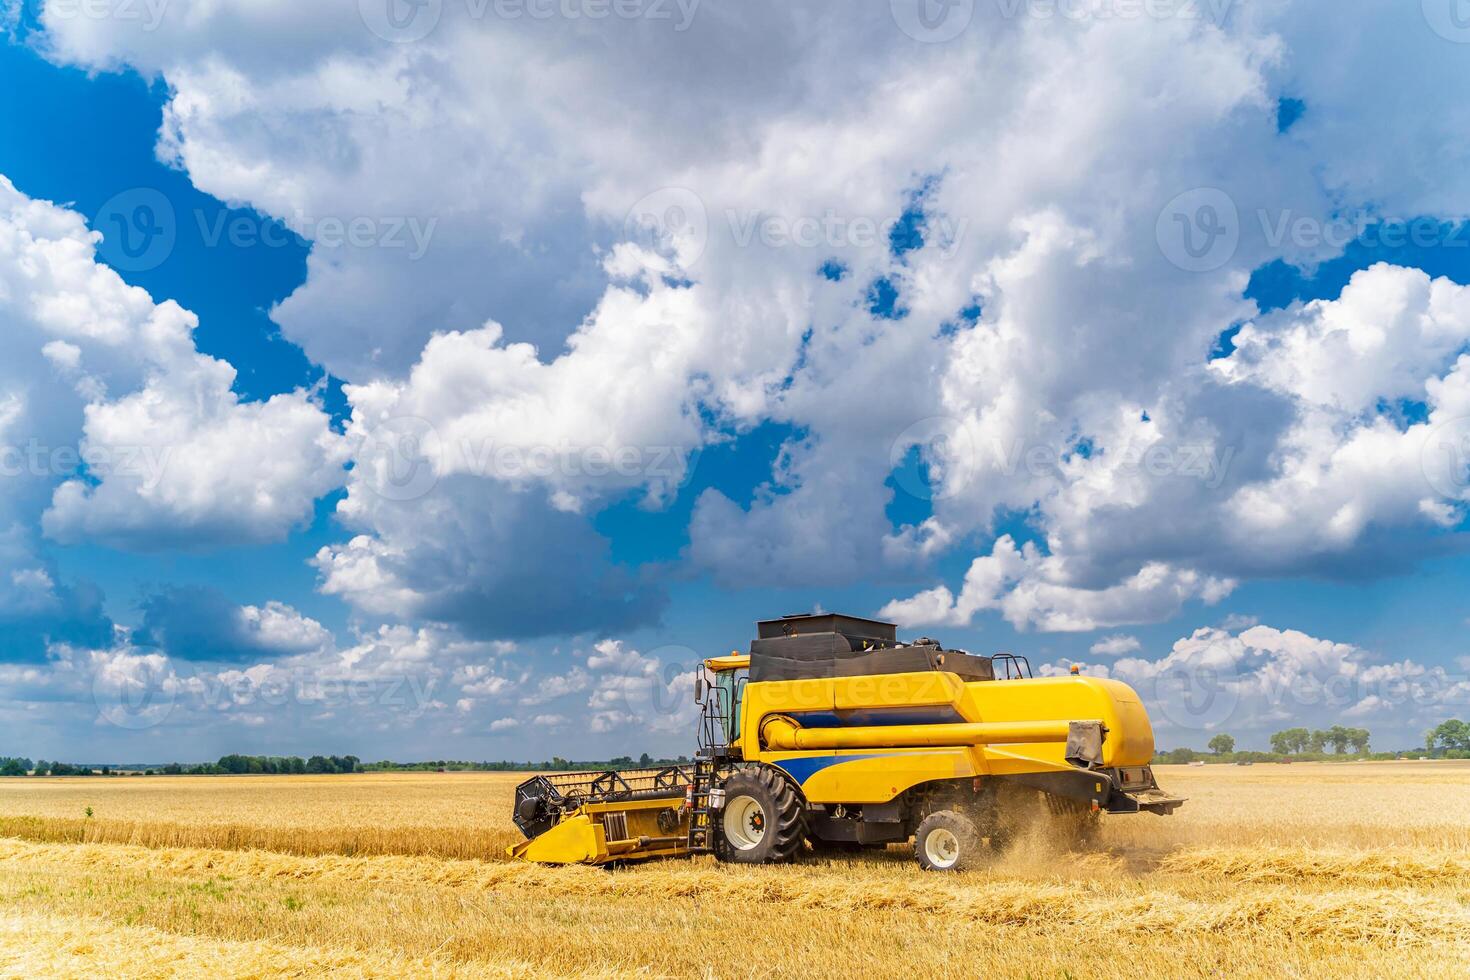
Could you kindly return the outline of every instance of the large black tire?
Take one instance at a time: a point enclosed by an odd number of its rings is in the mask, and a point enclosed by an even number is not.
[[[983,837],[973,821],[961,812],[953,810],[943,810],[931,814],[920,823],[915,836],[915,856],[920,866],[928,871],[960,871],[976,867],[984,860],[986,852]]]
[[[802,801],[795,788],[785,776],[770,766],[738,771],[724,782],[725,800],[717,821],[721,842],[717,853],[724,860],[736,863],[758,864],[790,861],[802,851],[806,838],[805,816]]]

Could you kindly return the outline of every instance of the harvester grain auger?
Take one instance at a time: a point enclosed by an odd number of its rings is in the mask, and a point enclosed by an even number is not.
[[[928,870],[967,868],[1000,851],[1032,819],[1046,818],[1046,831],[1080,839],[1094,832],[1101,814],[1169,813],[1185,802],[1158,789],[1149,764],[1155,746],[1147,713],[1133,689],[1115,680],[1074,675],[1034,678],[1025,659],[1003,654],[988,658],[943,648],[929,638],[900,644],[893,624],[824,613],[761,622],[749,653],[707,659],[695,695],[702,708],[695,761],[689,766],[536,776],[517,787],[514,820],[528,839],[510,849],[511,856],[535,862],[593,864],[702,853],[739,863],[783,862],[813,850],[851,850],[913,840],[917,861]]]

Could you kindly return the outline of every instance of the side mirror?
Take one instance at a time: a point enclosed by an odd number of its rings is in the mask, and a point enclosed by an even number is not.
[[[696,674],[695,689],[695,701],[702,704],[704,700],[705,688],[705,681],[702,673]]]

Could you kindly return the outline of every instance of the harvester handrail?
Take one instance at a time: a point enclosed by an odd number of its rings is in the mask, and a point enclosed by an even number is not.
[[[552,802],[559,806],[641,799],[667,796],[681,792],[693,779],[692,770],[684,766],[674,765],[625,770],[608,770],[545,774],[540,777],[553,795]]]

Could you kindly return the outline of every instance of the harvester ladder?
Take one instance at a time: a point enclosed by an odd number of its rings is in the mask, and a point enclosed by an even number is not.
[[[701,754],[695,760],[689,800],[690,808],[688,827],[688,848],[691,853],[711,853],[714,848],[713,812],[710,806],[710,796],[717,774],[716,761]]]

